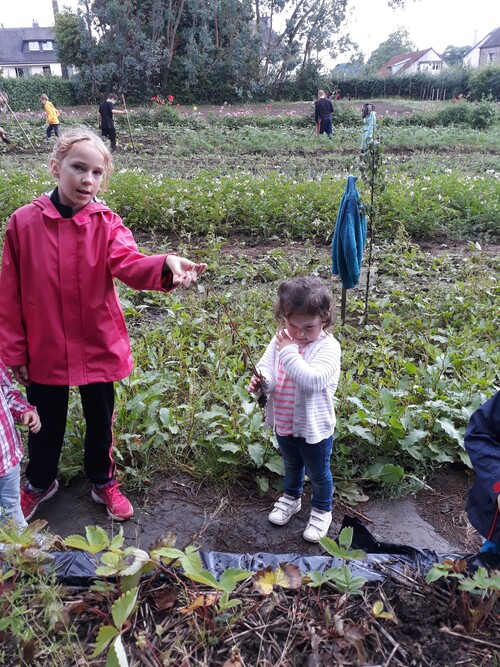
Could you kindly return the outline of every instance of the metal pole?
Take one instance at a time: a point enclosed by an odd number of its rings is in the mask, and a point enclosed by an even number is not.
[[[341,296],[341,320],[342,324],[345,324],[346,310],[346,298],[347,292],[346,288],[342,287]]]
[[[126,105],[124,94],[122,94],[122,100],[126,114],[129,132],[129,134],[132,145],[134,151],[136,150],[134,142],[132,135],[129,117],[128,115],[128,111]]]
[[[10,112],[11,113],[18,124],[22,132],[35,152],[35,153],[39,153],[38,152],[36,148],[27,134],[21,124],[10,106],[9,102],[4,98],[7,107]]]

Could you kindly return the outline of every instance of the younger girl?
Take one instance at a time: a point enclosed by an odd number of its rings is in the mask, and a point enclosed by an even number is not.
[[[120,522],[133,516],[133,508],[117,487],[112,449],[113,441],[114,382],[130,375],[133,364],[125,321],[113,282],[116,277],[134,289],[168,291],[180,284],[187,286],[202,274],[206,266],[175,255],[145,256],[138,251],[132,235],[120,218],[94,196],[112,171],[112,157],[101,139],[85,128],[76,128],[61,136],[55,147],[49,165],[58,185],[51,193],[42,195],[13,214],[6,231],[0,280],[0,349],[4,362],[11,367],[16,380],[27,387],[28,401],[36,406],[43,427],[37,434],[30,433],[28,440],[29,459],[26,474],[29,483],[22,490],[21,504],[26,520],[32,516],[40,503],[52,497],[58,490],[57,471],[65,430],[70,385],[79,387],[86,424],[84,463],[86,473],[93,484],[92,499],[106,506],[109,515]]]
[[[274,427],[285,467],[284,494],[275,504],[269,516],[271,523],[285,525],[294,514],[300,511],[305,471],[312,483],[312,510],[303,537],[308,541],[317,542],[327,534],[332,518],[333,481],[330,466],[334,429],[336,421],[333,400],[339,377],[341,352],[339,342],[325,330],[333,322],[329,290],[320,279],[308,276],[285,281],[279,286],[275,314],[282,327],[271,341],[257,366],[260,376],[253,375],[250,384],[250,392],[261,391],[269,397],[265,423]]]

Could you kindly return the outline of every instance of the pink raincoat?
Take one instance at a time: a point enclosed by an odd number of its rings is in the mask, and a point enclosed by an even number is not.
[[[27,365],[30,380],[38,383],[71,386],[120,380],[129,375],[133,366],[129,339],[122,310],[113,281],[114,276],[136,290],[172,290],[171,275],[161,276],[166,255],[145,256],[139,252],[131,233],[123,224],[121,218],[102,203],[92,201],[71,218],[62,218],[48,196],[43,195],[13,214],[6,231],[0,280],[0,348],[2,359],[7,366]]]

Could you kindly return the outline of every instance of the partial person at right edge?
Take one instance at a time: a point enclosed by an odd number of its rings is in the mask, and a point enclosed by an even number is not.
[[[129,113],[125,110],[119,110],[115,109],[115,105],[117,102],[117,95],[111,92],[108,96],[106,101],[100,104],[98,114],[98,125],[101,130],[102,136],[109,139],[111,150],[115,152],[116,146],[116,131],[113,117],[115,114],[122,115]]]
[[[466,508],[469,520],[484,539],[484,543],[481,551],[500,554],[500,390],[474,412],[471,417],[464,436],[464,444],[477,477],[469,492]]]
[[[319,135],[326,133],[331,141],[333,128],[332,122],[333,105],[330,99],[328,99],[324,90],[318,90],[318,98],[315,103],[315,121],[317,125]]]

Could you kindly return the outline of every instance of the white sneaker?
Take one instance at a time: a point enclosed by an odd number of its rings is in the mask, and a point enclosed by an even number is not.
[[[308,541],[313,542],[318,542],[327,535],[330,526],[332,521],[332,512],[323,512],[313,508],[311,512],[307,526],[303,533],[303,538]]]
[[[274,505],[273,509],[268,516],[270,522],[277,525],[285,525],[290,520],[291,516],[300,511],[301,507],[301,499],[294,499],[284,495],[279,498]]]

